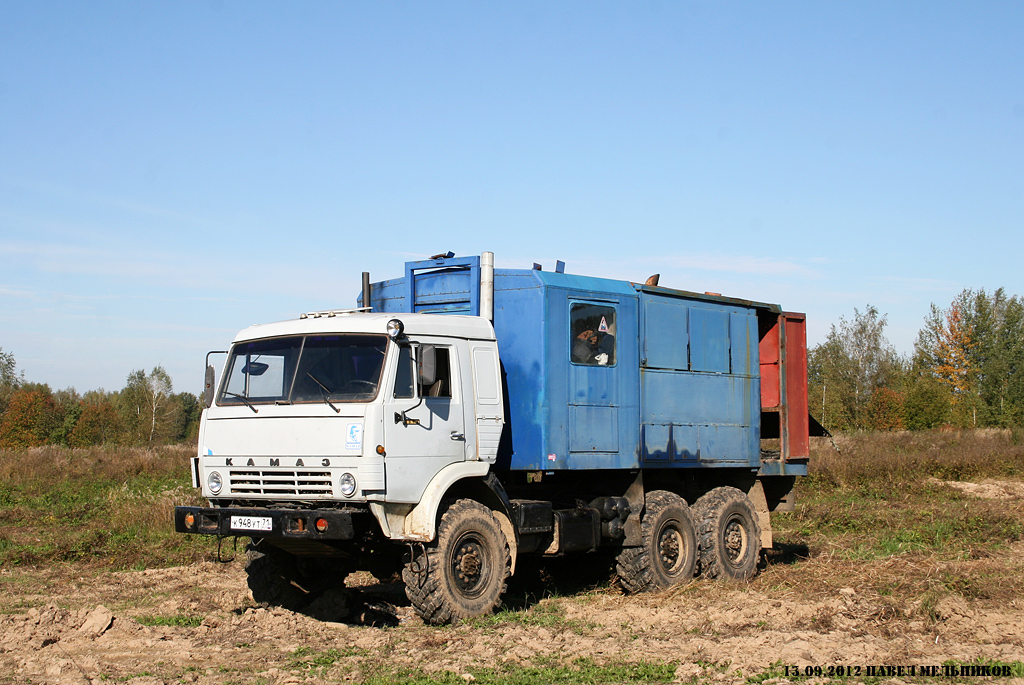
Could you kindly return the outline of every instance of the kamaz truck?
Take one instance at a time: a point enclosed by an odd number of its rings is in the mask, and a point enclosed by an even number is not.
[[[175,527],[180,533],[247,537],[247,581],[257,602],[298,607],[359,569],[383,579],[401,574],[411,606],[427,623],[444,624],[494,611],[509,579],[526,555],[577,556],[583,565],[591,554],[612,560],[622,588],[629,593],[666,589],[701,577],[746,580],[756,573],[763,548],[772,547],[771,512],[792,510],[795,478],[806,474],[809,451],[805,317],[771,304],[660,287],[654,277],[645,284],[568,274],[560,261],[554,269],[494,269],[492,253],[459,258],[449,254],[405,264],[404,276],[372,284],[366,272],[355,309],[305,313],[293,320],[250,327],[236,335],[219,376],[208,364],[204,412],[191,474],[210,506],[175,508]]]

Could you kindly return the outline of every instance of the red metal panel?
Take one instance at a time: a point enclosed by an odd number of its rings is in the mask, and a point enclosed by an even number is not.
[[[761,379],[761,407],[766,408],[778,408],[781,404],[780,381],[780,327],[777,322],[759,342],[760,373]]]
[[[785,459],[800,459],[809,457],[809,425],[807,383],[807,363],[806,320],[804,314],[790,313],[783,313],[785,324],[785,348],[784,357],[786,393],[786,418],[787,434]]]

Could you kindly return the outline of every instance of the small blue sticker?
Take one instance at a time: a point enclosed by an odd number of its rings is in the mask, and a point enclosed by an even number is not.
[[[348,424],[346,436],[346,449],[360,449],[362,445],[362,434],[363,426],[359,423]]]

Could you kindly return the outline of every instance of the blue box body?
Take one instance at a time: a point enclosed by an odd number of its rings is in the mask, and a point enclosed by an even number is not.
[[[507,388],[509,440],[504,440],[498,466],[517,471],[602,469],[744,467],[756,469],[760,466],[760,397],[758,312],[778,314],[778,306],[597,278],[536,270],[494,269],[494,323]],[[371,304],[374,311],[479,314],[479,257],[442,259],[407,263],[405,277],[372,284]],[[575,303],[614,307],[616,352],[613,366],[589,366],[571,362],[570,309]]]

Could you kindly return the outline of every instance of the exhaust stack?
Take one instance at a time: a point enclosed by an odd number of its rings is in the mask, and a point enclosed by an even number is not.
[[[479,307],[481,316],[493,322],[494,280],[494,257],[493,252],[484,252],[481,254],[480,269],[481,288],[480,295],[480,302]]]

